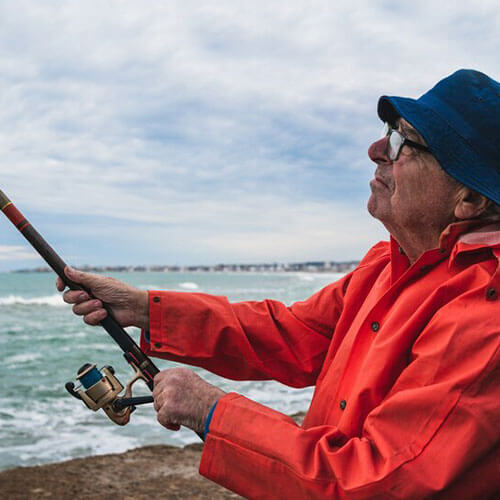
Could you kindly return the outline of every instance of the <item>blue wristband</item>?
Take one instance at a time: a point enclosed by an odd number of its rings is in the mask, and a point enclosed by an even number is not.
[[[213,414],[218,402],[218,400],[212,407],[209,412],[209,413],[205,422],[204,437],[205,439],[209,431],[209,426],[212,419]]]
[[[144,330],[144,339],[146,343],[150,344],[150,334],[149,330]]]

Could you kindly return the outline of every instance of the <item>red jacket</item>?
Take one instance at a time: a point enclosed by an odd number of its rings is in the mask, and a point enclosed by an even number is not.
[[[233,491],[250,498],[310,499],[315,498],[386,498],[411,499],[435,495],[449,499],[481,499],[500,491],[500,313],[498,298],[500,291],[500,231],[467,233],[456,241],[466,224],[449,225],[441,237],[439,248],[424,253],[411,267],[394,240],[375,245],[354,271],[305,300],[288,307],[276,301],[229,303],[226,298],[194,293],[150,291],[150,345],[141,337],[141,347],[150,355],[200,366],[230,379],[274,379],[293,387],[316,386],[313,399],[302,427],[289,417],[232,392],[218,401],[202,455],[200,473]]]

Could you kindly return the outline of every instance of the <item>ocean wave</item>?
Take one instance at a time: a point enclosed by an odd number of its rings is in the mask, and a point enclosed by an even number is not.
[[[15,295],[11,295],[4,297],[0,297],[0,306],[25,305],[34,305],[51,306],[58,307],[66,305],[62,298],[63,296],[56,294],[49,296],[44,296],[31,298],[27,298],[20,296]]]
[[[194,290],[195,290],[199,289],[199,285],[197,283],[193,282],[182,282],[184,283],[179,283],[179,285],[178,286],[183,289]]]
[[[293,273],[300,281],[304,281],[311,282],[318,280],[336,281],[345,275],[345,273],[332,272],[330,273],[326,272],[316,273],[312,273],[296,272],[298,273]]]
[[[278,287],[268,288],[249,287],[241,288],[222,288],[213,288],[220,294],[268,294],[270,298],[271,298],[279,294],[285,293],[288,290],[285,288],[276,288]]]
[[[310,282],[314,281],[315,277],[311,275],[301,274],[297,274],[297,278],[302,281],[305,281]]]
[[[39,353],[22,353],[24,354],[19,354],[8,357],[3,360],[4,364],[9,366],[16,365],[23,363],[31,362],[38,359],[43,356]]]

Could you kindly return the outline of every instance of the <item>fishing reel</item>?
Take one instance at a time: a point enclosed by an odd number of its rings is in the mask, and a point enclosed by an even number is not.
[[[125,392],[123,396],[119,396],[124,387],[115,375],[115,371],[113,367],[108,365],[100,369],[94,364],[85,363],[78,371],[76,379],[80,384],[77,388],[73,382],[67,382],[65,385],[66,390],[75,398],[83,401],[89,409],[96,411],[102,408],[109,418],[118,425],[125,425],[129,422],[131,413],[136,410],[136,405],[144,404],[153,402],[153,396],[132,397],[132,386],[137,380],[141,379],[147,382],[147,379],[140,370],[134,363],[130,363],[135,372],[134,376],[130,379],[125,388]]]

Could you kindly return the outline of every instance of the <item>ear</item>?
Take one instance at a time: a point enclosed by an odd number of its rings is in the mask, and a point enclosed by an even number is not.
[[[481,215],[487,209],[491,202],[487,198],[473,190],[465,186],[464,186],[458,191],[454,214],[456,218],[465,220],[475,218]]]

